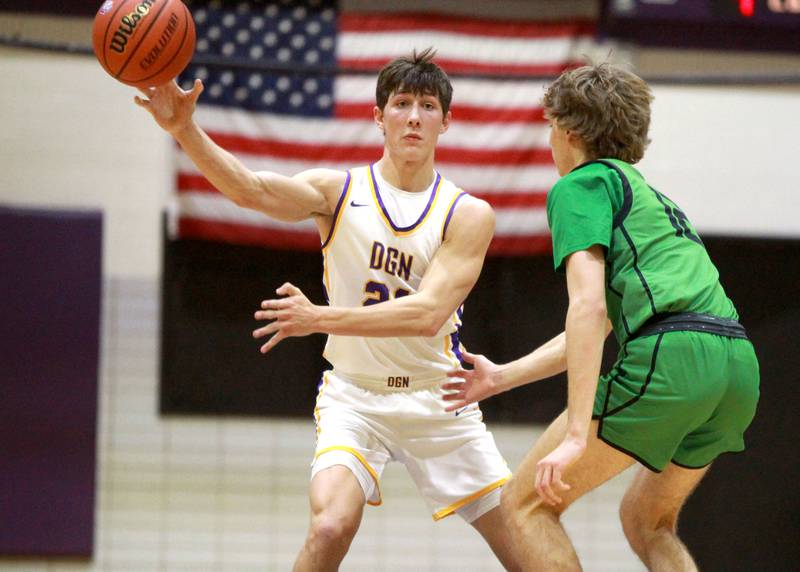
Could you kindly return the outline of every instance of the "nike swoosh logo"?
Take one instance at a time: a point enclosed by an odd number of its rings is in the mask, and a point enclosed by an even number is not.
[[[455,411],[455,416],[459,416],[459,415],[467,410],[470,406],[469,405]]]
[[[370,206],[367,204],[359,204],[354,202],[356,201],[351,201],[350,204],[353,207],[363,207]]]

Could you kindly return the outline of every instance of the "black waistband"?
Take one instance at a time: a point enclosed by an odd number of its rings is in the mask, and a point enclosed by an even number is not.
[[[652,316],[632,337],[648,336],[673,331],[693,331],[710,333],[727,337],[747,339],[746,329],[737,321],[706,314],[692,313],[663,313]]]

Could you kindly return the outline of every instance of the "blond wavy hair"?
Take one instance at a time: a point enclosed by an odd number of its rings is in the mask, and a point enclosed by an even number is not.
[[[634,164],[642,158],[649,142],[650,104],[654,98],[648,84],[635,74],[607,63],[588,65],[562,73],[546,90],[543,100],[545,117],[557,121],[559,128],[575,132],[582,140],[591,158],[615,158]]]

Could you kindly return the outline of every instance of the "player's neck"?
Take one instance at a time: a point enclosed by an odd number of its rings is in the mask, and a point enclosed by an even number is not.
[[[405,161],[391,157],[385,153],[381,160],[376,163],[376,167],[379,171],[381,177],[389,184],[399,189],[409,192],[422,192],[429,188],[434,179],[433,156],[422,162],[416,161]]]

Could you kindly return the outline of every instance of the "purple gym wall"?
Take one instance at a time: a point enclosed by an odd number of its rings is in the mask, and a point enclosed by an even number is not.
[[[93,549],[97,407],[101,293],[102,214],[98,212],[43,211],[0,207],[0,430],[0,555],[60,555],[90,557]]]

